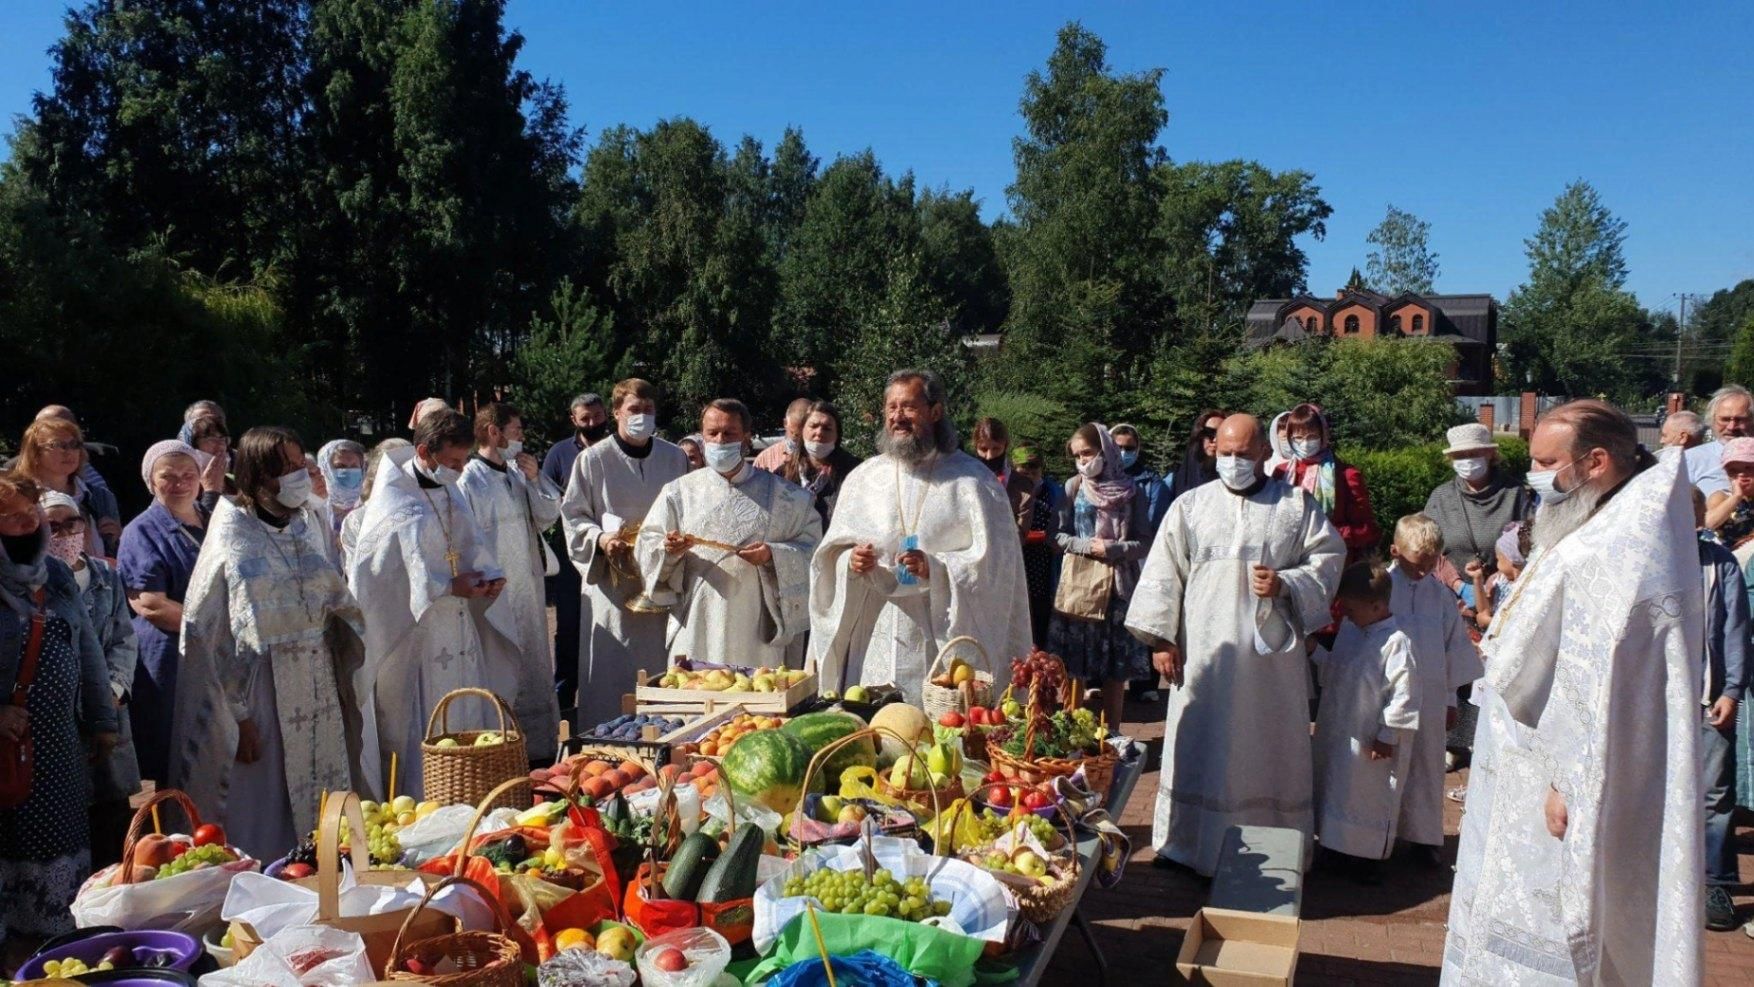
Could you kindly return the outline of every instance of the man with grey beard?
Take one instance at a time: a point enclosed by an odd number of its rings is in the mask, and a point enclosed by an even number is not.
[[[1009,661],[1032,650],[1021,548],[1007,498],[983,463],[959,450],[940,378],[928,370],[901,370],[890,376],[875,444],[879,454],[854,469],[843,482],[832,521],[812,560],[810,652],[828,689],[857,684],[894,684],[916,705],[920,700],[930,664],[947,641],[960,636],[973,637],[985,649],[1002,688]]]
[[[1702,964],[1703,837],[1699,742],[1711,680],[1702,664],[1703,594],[1690,485],[1678,458],[1657,464],[1637,443],[1635,425],[1622,411],[1602,401],[1578,400],[1556,407],[1540,420],[1531,439],[1529,484],[1542,498],[1533,531],[1535,550],[1481,644],[1487,672],[1474,691],[1481,715],[1458,853],[1442,978],[1445,984],[1698,984]]]

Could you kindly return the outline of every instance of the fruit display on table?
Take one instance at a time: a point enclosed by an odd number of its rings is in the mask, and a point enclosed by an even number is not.
[[[785,724],[789,718],[784,716],[740,713],[728,721],[712,729],[693,745],[693,749],[701,755],[712,757],[723,755],[737,739],[746,734],[759,730],[777,729]]]
[[[626,714],[593,726],[584,736],[586,740],[619,741],[643,740],[646,726],[654,727],[660,736],[671,733],[682,728],[685,722],[682,718],[647,714]]]
[[[397,833],[440,809],[439,803],[434,801],[416,802],[412,797],[404,795],[385,803],[366,801],[360,803],[361,813],[367,828],[367,849],[373,866],[379,868],[401,867],[403,853]],[[312,833],[288,854],[284,865],[273,876],[290,881],[311,876],[317,872],[316,834]],[[349,820],[343,818],[339,832],[340,847],[350,849],[353,845]]]
[[[680,664],[647,683],[656,688],[698,691],[771,693],[784,691],[807,680],[811,675],[810,671],[780,668],[723,666],[695,668]]]
[[[787,897],[808,896],[816,899],[826,911],[892,917],[910,921],[920,921],[931,917],[948,915],[951,909],[950,901],[933,897],[928,883],[920,878],[912,878],[904,882],[897,881],[887,869],[878,868],[869,880],[861,870],[840,871],[825,867],[801,878],[795,877],[785,881],[783,893]]]
[[[930,742],[933,737],[932,724],[920,708],[906,703],[893,703],[878,710],[871,718],[870,726],[880,734],[879,765],[886,766],[903,757],[921,743]]]
[[[168,863],[158,869],[155,879],[162,880],[192,871],[217,867],[240,860],[239,855],[226,847],[223,843],[191,847],[179,853]]]

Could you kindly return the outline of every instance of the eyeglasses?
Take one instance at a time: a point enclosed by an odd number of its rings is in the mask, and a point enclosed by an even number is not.
[[[87,530],[87,523],[81,516],[60,521],[48,521],[50,530],[52,535],[65,535],[82,534]]]
[[[86,447],[81,440],[58,440],[42,443],[40,447],[45,450],[50,451],[75,452],[81,451]]]
[[[1217,429],[1206,427],[1200,430],[1199,435],[1203,440],[1212,440],[1216,438],[1217,434]]]

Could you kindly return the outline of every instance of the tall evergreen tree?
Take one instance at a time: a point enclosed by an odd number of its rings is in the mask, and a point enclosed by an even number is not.
[[[1367,235],[1366,242],[1376,248],[1367,254],[1366,276],[1372,289],[1391,296],[1407,293],[1432,294],[1439,269],[1436,254],[1429,250],[1430,224],[1411,213],[1389,204],[1384,220]]]
[[[1009,293],[1004,271],[998,256],[992,231],[982,220],[972,190],[955,191],[926,189],[917,200],[924,262],[933,292],[952,308],[952,327],[959,333],[993,332],[1002,324],[1008,308]]]

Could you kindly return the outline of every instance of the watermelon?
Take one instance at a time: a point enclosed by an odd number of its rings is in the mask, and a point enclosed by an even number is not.
[[[796,737],[778,730],[757,730],[739,737],[722,759],[719,770],[721,775],[740,798],[753,800],[780,814],[795,811],[802,797],[804,777],[811,755],[810,750]]]
[[[781,727],[781,731],[797,738],[808,748],[812,756],[839,739],[864,728],[863,720],[843,712],[825,711],[796,716]],[[818,774],[812,778],[811,790],[833,792],[839,792],[841,773],[848,768],[857,766],[874,767],[876,762],[876,746],[870,737],[863,737],[836,750],[819,768]]]

